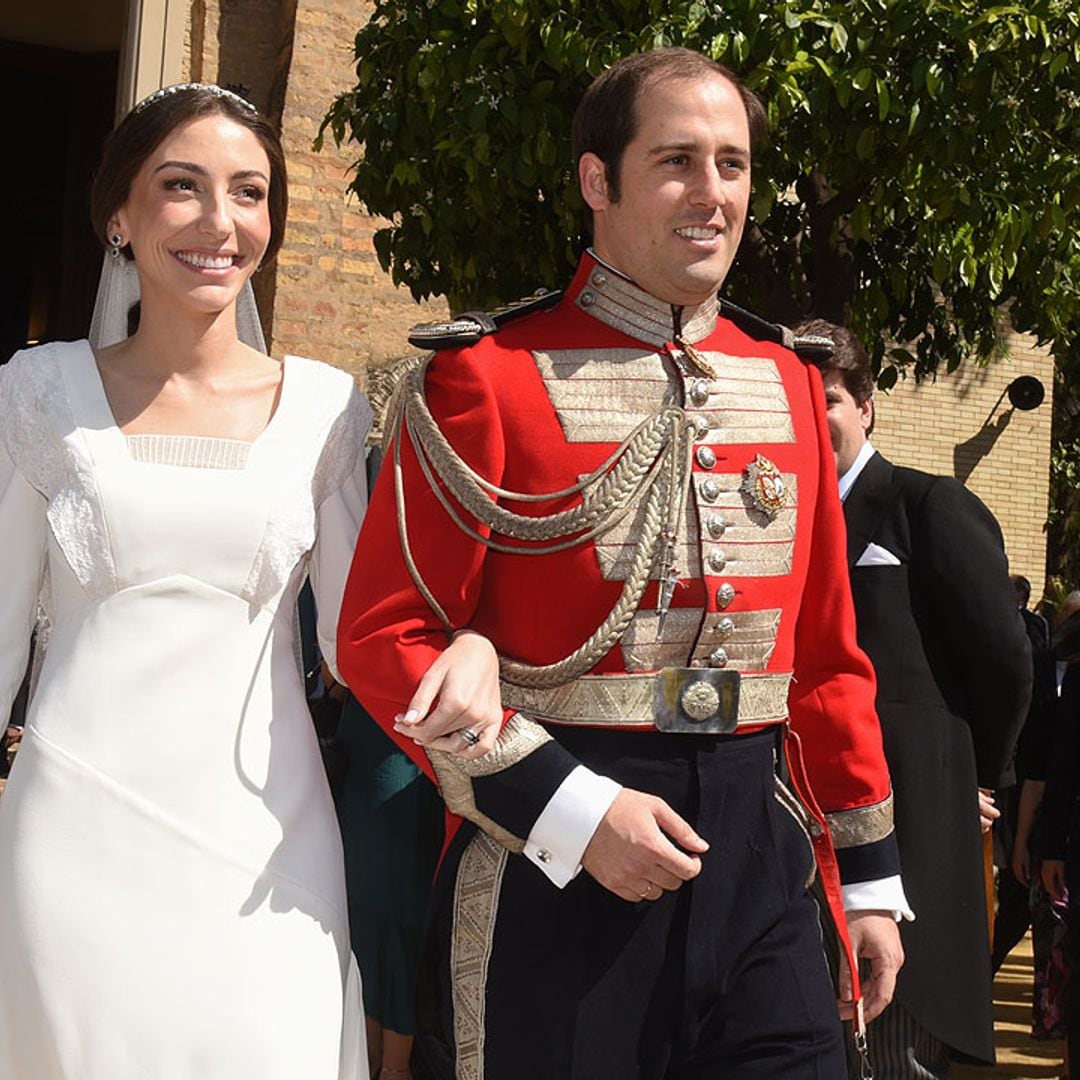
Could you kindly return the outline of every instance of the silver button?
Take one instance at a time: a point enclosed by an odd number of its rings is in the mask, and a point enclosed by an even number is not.
[[[552,858],[551,852],[545,849],[542,849],[537,852],[537,857],[540,862],[547,864],[551,862]]]
[[[707,381],[703,379],[695,379],[690,388],[690,399],[695,405],[702,406],[709,400],[709,385]]]
[[[707,478],[701,483],[699,491],[702,498],[707,502],[713,502],[719,497],[720,491],[720,487],[717,481],[711,478]]]
[[[717,668],[726,666],[728,662],[728,655],[726,651],[723,647],[719,647],[710,653],[709,659],[712,666]]]
[[[729,606],[735,597],[735,588],[731,583],[726,582],[718,587],[716,594],[717,604],[719,608],[724,609]]]
[[[710,431],[712,426],[710,421],[707,417],[701,416],[697,416],[694,420],[694,424],[699,437],[704,437]]]
[[[706,469],[710,469],[715,466],[717,459],[715,452],[708,446],[699,446],[696,452],[696,457],[699,465]]]
[[[729,617],[725,617],[718,622],[714,628],[714,632],[722,637],[727,637],[734,632],[736,625],[734,621]]]
[[[808,824],[809,832],[815,837],[819,837],[823,834],[824,830],[821,824],[816,819],[811,817]]]
[[[582,307],[588,307],[593,305],[596,299],[595,293],[588,289],[584,289],[580,295],[579,302]]]
[[[716,548],[709,552],[708,561],[710,569],[715,572],[719,572],[723,570],[727,563],[726,556],[722,549]]]
[[[591,277],[591,283],[598,288],[602,288],[607,284],[608,278],[604,272],[597,270]]]
[[[713,514],[708,516],[706,523],[707,530],[711,538],[718,539],[724,535],[727,527],[726,521],[718,515]]]

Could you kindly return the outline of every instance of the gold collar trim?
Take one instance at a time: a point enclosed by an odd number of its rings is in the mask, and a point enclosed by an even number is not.
[[[596,264],[574,302],[578,308],[607,325],[637,340],[659,348],[676,337],[676,307],[649,294],[614,268],[596,260]],[[719,312],[719,300],[713,297],[701,305],[681,308],[681,330],[679,334],[683,341],[693,344],[703,340],[714,331]]]

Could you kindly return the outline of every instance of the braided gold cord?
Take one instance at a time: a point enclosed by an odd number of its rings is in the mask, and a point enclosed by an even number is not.
[[[426,455],[440,478],[463,508],[484,525],[506,537],[542,543],[589,530],[605,531],[605,520],[640,496],[642,481],[686,420],[681,409],[666,408],[641,423],[623,444],[624,452],[612,468],[600,467],[571,488],[538,495],[505,490],[479,478],[449,444],[427,406],[423,392],[424,369],[417,368],[408,373],[410,385],[404,399],[405,418],[411,440],[422,456]],[[513,513],[492,499],[492,493],[516,502],[547,501],[578,492],[588,492],[579,505],[541,517]],[[525,553],[544,554],[544,549],[513,549]]]
[[[465,521],[439,484],[426,455],[420,451],[416,457],[430,488],[451,519],[467,536],[490,549],[501,553],[527,555],[545,555],[576,547],[609,531],[637,507],[637,500],[629,500],[622,506],[615,506],[609,516],[599,521],[586,531],[573,534],[570,538],[560,542],[545,544],[541,547],[524,547],[519,544],[506,544],[482,533]],[[664,463],[663,458],[658,458],[652,465],[639,487],[639,494],[643,494],[658,482]],[[532,517],[531,521],[544,521],[548,519]],[[411,430],[407,428],[411,438],[416,439]]]
[[[401,407],[401,401],[406,385],[408,372],[419,366],[426,366],[429,358],[428,354],[415,354],[394,360],[389,366],[369,371],[364,391],[374,414],[372,429],[369,435],[369,445],[380,447],[384,454],[388,453],[390,436],[393,430],[394,419]]]
[[[556,491],[541,493],[530,493],[514,492],[496,485],[475,471],[462,459],[459,465],[472,480],[490,494],[520,502],[546,502],[581,494],[584,488],[595,478],[606,474],[621,457],[638,434],[636,427],[596,470],[573,485]],[[441,432],[427,407],[424,386],[427,366],[434,354],[427,357],[412,358],[422,362],[421,370],[415,370],[411,364],[401,364],[398,384],[399,398],[407,390],[414,395],[414,404],[425,424],[427,434],[437,440],[445,442]]]
[[[620,639],[638,609],[656,563],[681,524],[690,479],[693,429],[681,408],[665,407],[638,425],[604,464],[571,488],[539,495],[504,490],[481,477],[454,451],[429,410],[424,397],[425,362],[406,373],[407,388],[393,402],[393,415],[387,417],[386,436],[393,439],[395,495],[400,543],[408,571],[422,596],[449,633],[455,628],[424,579],[414,559],[409,540],[400,451],[403,429],[408,433],[425,479],[451,518],[469,537],[491,550],[522,555],[543,555],[577,546],[609,531],[639,505],[643,506],[642,525],[620,597],[608,615],[586,641],[564,658],[549,665],[532,665],[500,655],[500,671],[504,680],[522,687],[546,689],[566,683],[589,671]],[[581,493],[581,505],[541,517],[515,514],[496,503],[494,496],[525,502],[547,501]],[[523,547],[492,540],[464,521],[441,488],[440,479],[454,499],[483,526],[509,538],[540,543],[542,547]]]
[[[428,586],[415,562],[408,534],[403,478],[400,456],[401,436],[401,425],[403,410],[403,403],[387,421],[387,439],[392,438],[394,450],[393,461],[396,514],[401,551],[411,578],[428,605],[441,622],[448,635],[452,634],[455,628],[442,607]]]
[[[529,688],[550,688],[568,682],[590,670],[620,639],[636,612],[649,581],[663,522],[659,509],[666,496],[665,485],[656,483],[648,493],[644,510],[644,526],[618,601],[604,621],[585,642],[561,660],[548,665],[535,666],[500,656],[500,674],[503,679],[518,686]]]

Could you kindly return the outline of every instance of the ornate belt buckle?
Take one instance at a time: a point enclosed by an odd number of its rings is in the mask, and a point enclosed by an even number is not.
[[[739,672],[724,669],[706,668],[681,668],[669,667],[661,669],[655,678],[654,716],[657,729],[665,732],[707,734],[731,734],[737,729],[741,677]]]

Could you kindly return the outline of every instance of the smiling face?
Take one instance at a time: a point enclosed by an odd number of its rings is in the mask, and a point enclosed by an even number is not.
[[[220,114],[210,114],[176,127],[146,159],[132,182],[128,198],[108,223],[110,233],[118,233],[135,255],[144,306],[168,301],[202,313],[215,313],[229,306],[258,265],[269,243],[271,226],[267,200],[271,172],[268,156],[253,131]]]
[[[734,84],[718,74],[700,78],[657,80],[642,87],[635,104],[637,130],[622,154],[619,200],[611,199],[604,162],[592,152],[581,155],[579,177],[583,196],[593,212],[594,249],[598,255],[659,299],[681,306],[700,304],[717,292],[733,261],[745,226],[750,190],[750,136],[746,108]]]

